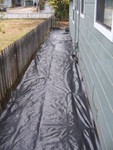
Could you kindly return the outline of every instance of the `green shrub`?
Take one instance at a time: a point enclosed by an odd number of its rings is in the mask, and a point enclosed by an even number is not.
[[[67,20],[69,17],[69,0],[48,0],[50,4],[51,5],[52,5],[55,10],[55,13],[56,17],[60,18],[62,20]]]

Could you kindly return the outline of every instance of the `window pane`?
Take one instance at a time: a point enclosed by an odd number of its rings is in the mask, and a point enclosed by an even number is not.
[[[81,13],[84,14],[84,0],[81,0]]]
[[[76,0],[76,10],[79,10],[79,4],[78,0]]]
[[[97,22],[99,22],[104,25],[110,29],[111,29],[112,25],[112,21],[113,7],[113,0],[97,0],[97,18],[96,16]]]
[[[112,20],[113,6],[113,0],[105,0],[105,4],[104,15],[104,24],[105,24],[110,27],[112,27]]]

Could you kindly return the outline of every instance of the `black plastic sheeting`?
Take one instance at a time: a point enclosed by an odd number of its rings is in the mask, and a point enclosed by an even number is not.
[[[7,106],[0,118],[0,150],[101,150],[100,145],[95,126],[93,118],[89,105],[87,97],[84,91],[84,87],[81,79],[79,70],[77,65],[71,56],[72,48],[71,38],[70,38],[69,34],[65,34],[65,31],[61,30],[53,30],[50,34],[41,48],[27,70],[21,82],[14,93]]]

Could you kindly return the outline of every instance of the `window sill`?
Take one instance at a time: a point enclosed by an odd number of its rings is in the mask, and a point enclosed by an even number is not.
[[[81,12],[80,17],[84,19],[84,13],[83,15]]]
[[[113,42],[113,31],[106,28],[102,25],[96,22],[95,21],[94,26],[99,32],[100,32],[107,38],[112,42]]]

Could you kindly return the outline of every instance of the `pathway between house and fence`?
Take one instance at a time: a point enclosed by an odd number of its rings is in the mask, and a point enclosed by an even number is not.
[[[85,93],[83,82],[80,75],[79,67],[71,57],[72,47],[71,39],[68,33],[67,35],[64,30],[53,30],[47,38],[45,42],[28,68],[21,82],[16,89],[14,93],[7,106],[1,115],[0,120],[0,150],[101,150],[100,145],[91,110],[89,106],[87,95]]]

